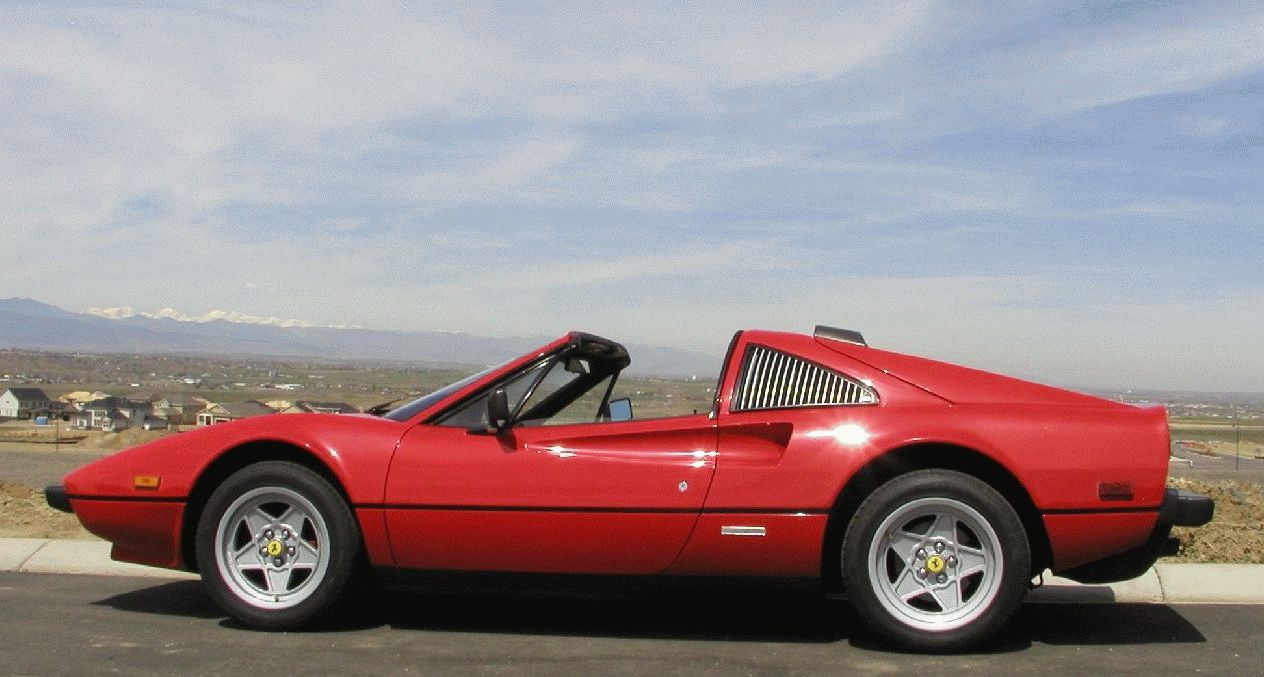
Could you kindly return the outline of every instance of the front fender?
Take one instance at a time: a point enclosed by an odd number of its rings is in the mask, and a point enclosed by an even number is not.
[[[127,499],[174,500],[187,499],[201,476],[219,459],[236,450],[256,446],[263,449],[271,445],[283,445],[304,451],[327,467],[340,483],[353,503],[373,503],[382,501],[391,456],[407,425],[379,418],[315,414],[277,415],[250,418],[173,435],[111,455],[73,471],[64,478],[65,492],[72,498],[83,497]],[[138,482],[138,477],[151,478],[144,483]]]

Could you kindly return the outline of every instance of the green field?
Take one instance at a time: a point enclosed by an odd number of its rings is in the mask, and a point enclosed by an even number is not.
[[[1171,437],[1174,441],[1214,442],[1233,446],[1235,451],[1240,445],[1242,455],[1259,456],[1264,447],[1264,426],[1256,424],[1235,426],[1221,422],[1213,424],[1197,421],[1174,420],[1170,423]]]

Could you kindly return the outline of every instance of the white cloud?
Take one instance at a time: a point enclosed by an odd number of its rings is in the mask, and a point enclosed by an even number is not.
[[[1049,38],[1000,56],[995,67],[983,70],[1006,90],[1005,99],[990,102],[994,106],[1028,106],[1035,115],[1064,116],[1091,108],[1169,93],[1196,90],[1259,71],[1264,65],[1264,14],[1234,11],[1183,17],[1178,25],[1111,28],[1108,33],[1086,40],[1083,33],[1069,33]]]
[[[26,4],[6,8],[0,38],[0,222],[7,238],[0,262],[12,291],[67,305],[227,308],[261,319],[299,317],[322,324],[554,334],[559,326],[602,326],[639,341],[679,334],[681,345],[722,342],[734,326],[775,324],[792,328],[853,317],[911,350],[958,350],[991,366],[1024,368],[1031,345],[1069,374],[1055,341],[1031,341],[1057,317],[1062,337],[1124,358],[1152,348],[1132,323],[1169,327],[1185,350],[1197,343],[1176,319],[1187,310],[1211,326],[1243,299],[1198,308],[1188,292],[1210,282],[1250,291],[1262,286],[1257,272],[1225,273],[1215,245],[1246,233],[1261,188],[1248,141],[1230,161],[1213,144],[1260,134],[1255,93],[1216,105],[1196,101],[1157,124],[1138,103],[1111,128],[1101,106],[1211,87],[1264,71],[1264,18],[1241,8],[1149,8],[1067,24],[1055,7],[855,2],[714,8],[577,3],[548,7],[337,3],[302,8],[226,3],[210,10],[174,6]],[[1252,364],[1244,327],[1227,320],[1240,337],[1216,345],[1221,361]],[[1100,289],[1126,288],[1108,303],[1085,303],[1084,270]],[[1154,275],[1150,310],[1129,282],[1138,273]],[[1181,250],[1181,269],[1153,250]]]
[[[431,206],[435,204],[493,202],[507,197],[520,195],[525,186],[570,159],[579,144],[579,140],[566,138],[553,139],[543,138],[520,141],[507,148],[491,148],[485,154],[447,162],[458,166],[452,168],[427,171],[400,181],[396,196]]]

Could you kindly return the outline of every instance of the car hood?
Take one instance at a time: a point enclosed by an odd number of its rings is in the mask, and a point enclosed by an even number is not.
[[[829,340],[821,340],[822,344],[837,352],[841,353],[954,404],[1010,403],[1017,404],[1049,404],[1106,408],[1131,408],[1131,405],[1007,376],[924,358]]]

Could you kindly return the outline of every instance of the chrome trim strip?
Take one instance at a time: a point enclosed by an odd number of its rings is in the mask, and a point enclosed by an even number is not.
[[[762,537],[766,536],[766,527],[762,526],[752,526],[733,525],[729,526],[721,526],[720,531],[721,535],[728,536]]]

